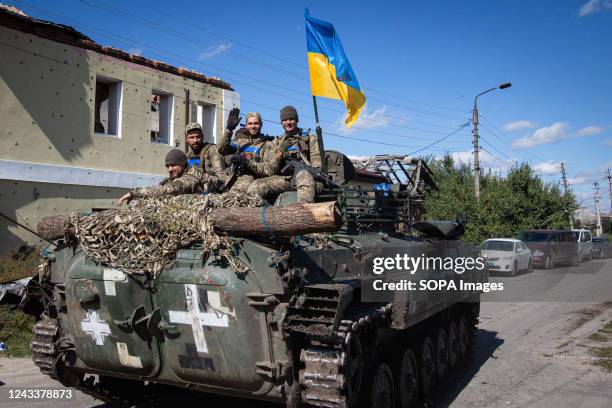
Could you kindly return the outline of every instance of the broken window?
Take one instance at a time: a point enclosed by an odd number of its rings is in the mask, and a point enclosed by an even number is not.
[[[157,91],[153,91],[151,101],[151,142],[165,144],[172,144],[173,138],[173,97],[174,96]]]
[[[203,138],[205,142],[216,143],[216,138],[214,130],[215,118],[215,105],[200,103],[198,103],[197,107],[196,116],[197,122],[202,126]]]
[[[95,105],[94,133],[119,137],[121,117],[121,105],[122,83],[119,81],[102,78],[96,78]]]

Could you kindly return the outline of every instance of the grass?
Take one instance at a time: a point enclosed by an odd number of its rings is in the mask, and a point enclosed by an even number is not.
[[[7,351],[0,352],[0,356],[13,357],[26,357],[31,355],[29,345],[32,335],[32,329],[35,322],[35,318],[25,314],[20,310],[14,308],[13,305],[0,305],[0,341],[5,343],[7,347]]]
[[[603,312],[603,308],[599,308],[586,308],[575,312],[579,317],[571,323],[569,327],[566,328],[565,332],[570,333],[576,330],[599,315]]]
[[[0,283],[7,282],[33,276],[40,261],[39,256],[39,248],[32,248],[22,247],[21,251],[14,254],[0,257]]]
[[[607,333],[612,334],[612,321],[609,322],[605,324],[599,331],[603,333]]]
[[[590,335],[588,338],[590,340],[596,341],[605,342],[608,340],[607,336],[604,335],[598,332]]]
[[[593,361],[593,364],[601,367],[607,371],[612,373],[612,347],[590,347],[590,351],[597,359]],[[597,332],[590,335],[589,338],[590,340],[606,342],[608,341],[608,336],[601,333],[612,334],[612,320],[600,328]]]

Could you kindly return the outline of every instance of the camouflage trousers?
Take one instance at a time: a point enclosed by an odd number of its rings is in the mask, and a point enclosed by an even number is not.
[[[242,175],[238,177],[237,178],[236,180],[233,184],[230,189],[230,191],[235,191],[241,193],[246,194],[249,186],[254,181],[254,177],[251,175]]]
[[[315,194],[315,180],[310,172],[303,170],[296,172],[291,182],[287,180],[287,177],[281,176],[272,176],[254,180],[248,187],[247,192],[249,194],[258,196],[264,199],[277,195],[286,191],[297,190],[297,202],[301,204],[314,202]]]
[[[315,180],[312,174],[308,171],[304,170],[299,170],[294,176],[292,183],[294,185],[297,192],[297,197],[298,203],[313,203],[315,196]]]
[[[256,179],[250,175],[243,175],[237,178],[236,182],[232,186],[231,191],[236,191],[260,197],[266,199],[287,191],[296,190],[298,203],[313,203],[315,195],[315,180],[311,173],[305,170],[296,172],[291,183],[286,177],[278,175]]]
[[[256,179],[250,184],[247,190],[247,194],[254,195],[266,199],[277,195],[286,191],[290,191],[292,188],[290,181],[288,181],[286,177],[278,175]]]

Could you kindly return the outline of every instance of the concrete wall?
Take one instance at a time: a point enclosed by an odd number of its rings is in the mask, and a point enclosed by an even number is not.
[[[221,134],[228,110],[240,103],[236,93],[182,77],[0,26],[0,115],[3,125],[0,129],[0,212],[35,229],[36,224],[43,216],[71,211],[90,211],[96,208],[107,208],[129,188],[155,183],[165,175],[163,157],[174,146],[184,150],[184,135],[186,93],[189,89],[189,121],[197,120],[198,103],[204,107],[210,129],[206,136],[211,141]],[[94,107],[97,77],[121,81],[120,127],[119,137],[101,135],[94,132]],[[151,123],[151,99],[153,90],[173,95],[172,145],[152,143],[150,139]],[[32,235],[0,218],[0,255],[26,241],[33,242]]]

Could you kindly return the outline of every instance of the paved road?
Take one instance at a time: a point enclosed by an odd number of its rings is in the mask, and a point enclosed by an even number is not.
[[[612,259],[587,262],[579,266],[536,271],[515,277],[493,277],[494,281],[503,282],[508,289],[505,297],[492,297],[481,305],[481,316],[473,362],[463,372],[458,374],[439,392],[434,405],[438,407],[575,407],[590,408],[609,407],[612,400],[612,375],[592,365],[593,359],[587,346],[603,344],[590,341],[587,337],[612,318],[612,299]],[[0,407],[102,407],[107,406],[79,392],[71,402],[17,402],[8,400],[9,389],[16,387],[58,387],[53,381],[41,374],[29,359],[0,359]],[[194,405],[268,408],[279,407],[273,404],[246,401],[170,389],[161,390],[156,406],[166,406],[173,404]]]

